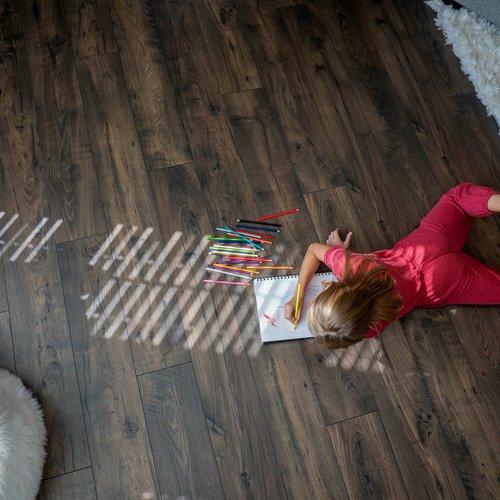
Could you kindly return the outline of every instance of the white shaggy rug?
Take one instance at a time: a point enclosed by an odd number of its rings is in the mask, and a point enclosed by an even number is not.
[[[487,114],[493,117],[500,129],[500,30],[493,24],[485,20],[466,8],[455,9],[439,0],[427,0],[426,3],[438,14],[434,22],[444,33],[447,43],[451,45],[454,52],[460,61],[462,69],[474,85],[477,95],[486,108]]]
[[[42,476],[43,465],[45,457],[45,448],[46,432],[43,420],[42,412],[38,403],[23,384],[20,378],[0,368],[0,500],[34,500],[38,492]]]

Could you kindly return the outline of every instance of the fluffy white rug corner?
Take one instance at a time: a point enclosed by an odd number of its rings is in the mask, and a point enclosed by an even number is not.
[[[42,410],[30,391],[25,387],[20,378],[3,369],[0,369],[0,500],[34,500],[39,490],[45,456],[46,431],[43,420]]]
[[[477,95],[486,108],[487,114],[495,119],[496,123],[500,128],[500,30],[493,24],[485,20],[466,8],[455,9],[439,0],[426,0],[427,4],[438,14],[434,22],[444,33],[447,43],[451,45],[454,52],[460,61],[462,69],[474,85]]]

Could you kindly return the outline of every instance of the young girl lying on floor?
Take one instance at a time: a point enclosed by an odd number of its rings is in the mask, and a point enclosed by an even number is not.
[[[331,349],[347,347],[363,339],[372,337],[382,332],[389,323],[400,318],[416,307],[437,307],[450,304],[464,304],[487,305],[500,304],[500,270],[486,265],[462,252],[474,219],[488,216],[500,211],[500,193],[489,188],[463,183],[447,192],[422,220],[417,228],[389,249],[366,254],[359,254],[348,251],[352,233],[342,240],[337,229],[330,234],[326,244],[314,243],[310,245],[304,258],[299,275],[300,290],[299,305],[302,301],[309,282],[321,262],[325,263],[339,280],[330,284],[314,300],[308,312],[308,326],[317,339]],[[285,306],[285,317],[292,322],[300,320],[300,308],[294,317],[297,289],[294,296]]]

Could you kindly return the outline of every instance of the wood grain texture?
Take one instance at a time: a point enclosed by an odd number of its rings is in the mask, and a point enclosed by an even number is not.
[[[237,290],[209,289],[201,281],[207,274],[204,268],[208,259],[205,236],[212,231],[203,203],[202,189],[193,168],[188,166],[154,171],[155,199],[161,212],[171,214],[162,221],[162,233],[165,238],[177,231],[181,231],[183,252],[179,254],[179,265],[172,265],[173,277],[190,352],[225,497],[230,498],[244,498],[248,496],[259,498],[280,498],[285,494],[286,488],[281,479],[279,469],[245,351],[237,348],[239,329],[230,293],[240,294]],[[233,355],[233,349],[237,349],[238,356]],[[236,442],[240,443],[236,448],[232,445]]]
[[[345,484],[339,468],[335,453],[329,441],[322,414],[316,399],[315,389],[309,373],[299,344],[288,342],[283,345],[275,344],[267,346],[261,351],[260,355],[252,359],[252,367],[277,457],[280,464],[281,473],[290,491],[301,498],[346,498],[347,494]]]
[[[264,87],[269,95],[287,143],[292,163],[300,182],[301,188],[304,193],[336,186],[343,184],[342,162],[345,158],[344,152],[350,149],[350,144],[343,144],[339,151],[332,147],[334,143],[321,121],[316,119],[324,114],[320,111],[326,102],[316,100],[316,96],[311,94],[311,89],[304,80],[294,49],[289,40],[279,12],[274,9],[264,9],[261,13],[251,0],[246,9],[240,9],[241,19],[248,27],[249,42],[254,53],[262,55],[256,61]],[[356,156],[352,155],[348,161],[356,163]]]
[[[172,87],[168,68],[159,41],[159,36],[151,6],[148,2],[130,2],[123,0],[108,2],[117,38],[125,78],[146,166],[148,170],[190,163],[192,159],[178,103],[178,96]]]
[[[12,373],[16,372],[13,346],[13,342],[10,325],[10,319],[9,314],[7,311],[0,313],[0,367],[4,369],[8,370]]]
[[[92,468],[86,468],[67,474],[44,480],[41,485],[40,491],[38,497],[42,499],[61,500],[66,500],[69,498],[73,498],[81,500],[97,500],[92,472]]]
[[[428,374],[429,385],[432,389],[433,409],[439,424],[444,439],[459,475],[464,491],[468,497],[485,498],[494,498],[497,490],[498,466],[498,458],[500,451],[500,434],[492,419],[480,418],[487,413],[483,398],[479,397],[475,378],[470,366],[469,359],[458,336],[454,332],[453,325],[446,310],[430,312],[424,309],[413,312],[411,325],[407,322],[403,323],[411,350],[422,371]],[[453,363],[448,362],[453,358]]]
[[[57,242],[98,234],[105,229],[92,156],[74,62],[70,39],[61,2],[46,2],[43,8],[33,8],[28,1],[20,4],[23,21],[23,27],[33,88],[33,103],[40,145],[44,157],[45,171],[44,182],[53,218],[60,218],[65,222],[56,235]]]
[[[98,169],[99,184],[104,204],[105,215],[110,232],[119,224],[123,224],[126,228],[123,232],[137,229],[124,252],[130,251],[141,233],[148,228],[153,228],[151,240],[159,241],[161,250],[168,244],[168,240],[162,243],[158,229],[158,216],[152,198],[148,177],[126,88],[124,75],[119,57],[114,54],[84,58],[79,62],[79,70],[83,94],[89,122],[94,124],[90,133],[94,155]],[[148,317],[144,314],[137,326],[137,330],[130,331],[131,343],[138,373],[146,371],[146,365],[150,369],[159,369],[176,363],[180,354],[180,363],[186,360],[182,351],[167,343],[156,346],[151,343],[151,339],[141,343],[137,343],[137,334],[146,324]],[[147,249],[147,244],[133,259],[130,265],[131,270],[138,263]],[[143,294],[147,298],[157,284],[149,281]],[[125,273],[119,280],[122,284],[126,277]],[[149,309],[154,310],[155,304],[149,303]],[[163,313],[161,322],[165,320],[167,313]],[[127,292],[126,296],[127,300],[132,292]],[[138,279],[145,278],[143,273]]]
[[[64,9],[66,16],[68,29],[71,34],[71,39],[73,50],[75,57],[79,58],[108,53],[112,53],[117,51],[116,42],[113,33],[113,27],[110,12],[105,0],[66,0],[64,3]]]
[[[140,498],[145,492],[156,495],[158,491],[156,474],[129,343],[118,338],[107,339],[100,334],[90,335],[91,329],[86,313],[107,280],[103,273],[87,264],[102,243],[102,239],[84,239],[58,246],[59,263],[64,289],[72,343],[92,462],[97,496],[107,498],[119,496]],[[96,314],[104,314],[103,308],[97,308]],[[89,298],[84,301],[81,297],[88,294]]]
[[[79,78],[99,185],[104,207],[104,216],[110,231],[117,224],[123,223],[125,218],[128,225],[136,225],[140,227],[158,227],[157,218],[152,202],[143,158],[128,95],[120,59],[117,54],[106,54],[82,59],[78,61],[78,70]]]
[[[366,252],[389,247],[412,229],[449,187],[466,180],[499,189],[499,127],[486,113],[424,2],[412,0],[136,0],[5,0],[0,3],[0,212],[0,233],[12,216],[20,215],[0,241],[0,366],[19,373],[43,403],[49,431],[49,454],[40,498],[155,498],[175,496],[218,498],[495,498],[498,488],[498,341],[498,307],[455,307],[411,312],[376,338],[332,353],[311,341],[261,345],[253,289],[201,284],[203,278],[217,276],[206,271],[208,240],[217,226],[293,208],[301,212],[277,220],[283,225],[270,252],[276,263],[298,267],[310,241],[324,241],[332,229],[353,230],[353,251]],[[499,217],[476,220],[464,251],[492,266],[500,265]],[[14,260],[15,253],[43,217],[64,223],[30,264],[23,261],[45,234],[43,229]],[[124,227],[94,265],[89,262],[120,223]],[[112,287],[88,318],[89,308],[107,284]]]
[[[214,498],[222,498],[223,494],[214,454],[206,422],[203,416],[203,410],[192,365],[187,363],[182,365],[141,376],[139,382],[143,404],[157,470],[161,495],[165,496],[201,498],[207,496]]]
[[[246,28],[239,18],[238,6],[236,2],[227,2],[219,0],[210,0],[206,2],[193,2],[202,29],[208,53],[215,71],[220,91],[222,95],[254,89],[261,87],[260,77],[251,48],[246,37]]]
[[[368,414],[347,420],[328,427],[333,446],[338,459],[343,476],[346,482],[350,498],[396,498],[401,499],[408,498],[402,479],[383,426],[377,413],[373,412]]]
[[[378,410],[399,468],[407,491],[410,498],[439,495],[443,497],[467,498],[466,494],[447,445],[436,409],[434,399],[435,386],[429,378],[429,374],[422,366],[421,359],[415,357],[406,340],[405,332],[400,321],[393,324],[385,330],[382,336],[371,340],[384,354],[381,361],[384,368],[380,373],[380,377],[370,378],[370,385],[374,395]]]
[[[45,423],[49,437],[44,476],[49,477],[90,466],[90,460],[72,348],[65,311],[65,303],[57,261],[55,245],[53,240],[46,251],[40,252],[29,265],[20,259],[8,265],[5,270],[13,343],[16,362],[16,372],[39,399],[44,412]]]
[[[373,375],[366,368],[365,356],[360,353],[358,349],[346,349],[330,353],[319,345],[312,343],[306,343],[303,347],[321,408],[327,425],[361,415],[376,410],[376,405],[367,380]],[[341,228],[341,234],[345,236],[349,230],[354,232],[353,246],[358,251],[368,251],[369,245],[362,230],[362,225],[356,213],[356,208],[352,200],[349,188],[340,187],[306,195],[305,199],[315,227],[318,234],[317,241],[325,242],[330,232],[337,227]]]

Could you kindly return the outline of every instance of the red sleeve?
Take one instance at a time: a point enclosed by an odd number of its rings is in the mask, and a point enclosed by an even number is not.
[[[338,246],[333,246],[325,252],[324,257],[324,263],[331,269],[333,274],[338,278],[342,278],[344,274],[345,262],[345,248]]]
[[[390,323],[386,321],[382,321],[377,324],[377,328],[372,328],[370,329],[365,337],[365,339],[372,338],[379,335],[381,333],[385,330],[385,329]]]

